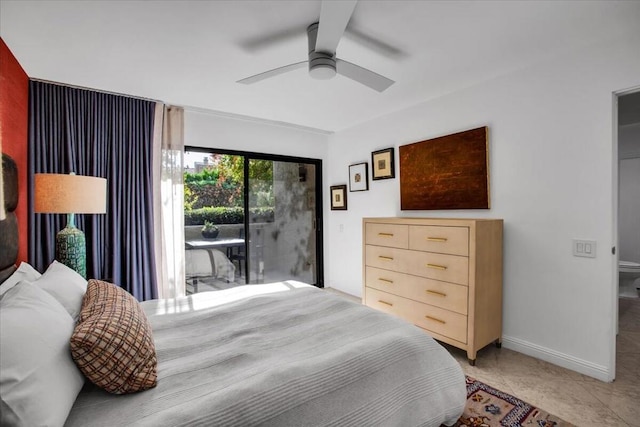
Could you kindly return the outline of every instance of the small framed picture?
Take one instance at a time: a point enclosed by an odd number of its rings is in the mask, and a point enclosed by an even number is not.
[[[395,178],[394,147],[372,152],[372,180],[379,180]]]
[[[345,185],[330,186],[331,198],[331,210],[347,210],[347,186]]]
[[[349,186],[351,192],[360,191],[368,191],[368,165],[365,161],[365,163],[354,164],[349,166]]]

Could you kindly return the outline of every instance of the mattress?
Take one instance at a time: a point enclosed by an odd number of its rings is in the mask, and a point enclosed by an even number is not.
[[[67,426],[106,425],[176,426],[191,425],[216,426],[304,426],[314,425],[337,426],[437,426],[454,423],[462,413],[466,399],[465,379],[460,366],[444,348],[420,329],[403,321],[319,289],[293,281],[243,286],[222,291],[201,293],[173,300],[155,300],[142,303],[152,326],[158,359],[158,385],[153,389],[129,395],[112,395],[92,385],[86,385],[78,397],[67,421]]]

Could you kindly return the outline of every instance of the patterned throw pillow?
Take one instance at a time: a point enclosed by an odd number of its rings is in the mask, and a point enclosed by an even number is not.
[[[143,310],[135,298],[120,287],[107,282],[91,279],[88,283],[77,324],[70,341],[72,357],[78,367],[93,383],[109,392],[116,394],[132,393],[155,387],[157,383],[157,360],[151,327]]]

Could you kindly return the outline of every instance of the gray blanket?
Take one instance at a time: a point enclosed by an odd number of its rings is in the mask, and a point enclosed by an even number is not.
[[[452,424],[461,414],[466,400],[465,380],[459,365],[446,350],[421,330],[400,320],[318,289],[292,281],[273,284],[245,286],[222,291],[202,293],[174,300],[159,300],[142,303],[152,324],[159,364],[157,388],[131,395],[115,396],[88,384],[79,396],[67,421],[68,426],[128,425],[169,426],[193,425],[210,426],[438,426],[442,423]]]

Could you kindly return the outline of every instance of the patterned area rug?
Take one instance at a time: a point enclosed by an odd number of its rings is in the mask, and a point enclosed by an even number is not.
[[[467,392],[467,402],[462,416],[454,426],[459,427],[467,426],[480,427],[508,426],[513,427],[527,426],[536,427],[570,427],[574,425],[535,407],[513,396],[493,388],[468,376],[466,380]]]

